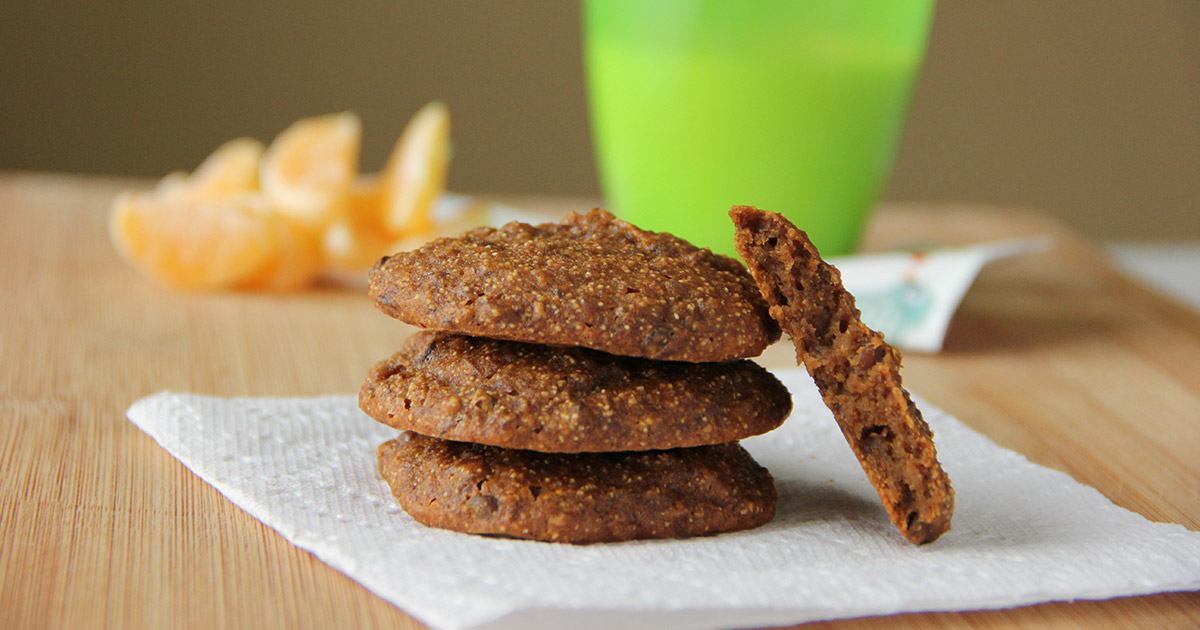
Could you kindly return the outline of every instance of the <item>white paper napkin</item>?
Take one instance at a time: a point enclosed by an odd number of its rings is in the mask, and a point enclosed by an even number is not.
[[[1152,523],[1111,503],[1097,491],[1002,448],[945,413],[918,401],[935,433],[938,452],[958,494],[953,530],[931,546],[913,547],[897,534],[806,373],[796,369],[778,373],[795,397],[794,415],[778,430],[743,443],[775,476],[780,498],[776,520],[756,530],[696,539],[578,546],[481,537],[428,528],[413,521],[399,507],[376,472],[375,447],[397,434],[360,413],[352,396],[288,399],[254,398],[227,399],[164,392],[140,400],[129,409],[129,418],[184,464],[236,504],[301,547],[425,623],[438,628],[720,628],[792,624],[808,621],[905,612],[999,608],[1041,602],[1200,589],[1200,535],[1177,525]]]

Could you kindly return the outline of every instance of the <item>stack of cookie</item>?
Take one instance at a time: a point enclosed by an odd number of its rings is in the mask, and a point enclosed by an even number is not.
[[[791,411],[791,396],[778,380],[746,357],[756,356],[781,334],[753,280],[739,262],[695,247],[671,235],[643,231],[598,209],[554,224],[484,228],[382,259],[369,274],[371,298],[385,314],[422,328],[393,357],[375,366],[360,392],[360,406],[369,416],[404,433],[378,448],[380,471],[403,508],[421,523],[465,532],[574,543],[696,536],[756,527],[773,518],[776,494],[771,477],[736,441],[777,428]]]

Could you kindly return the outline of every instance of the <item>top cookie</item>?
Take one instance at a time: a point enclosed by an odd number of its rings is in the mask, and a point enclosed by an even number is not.
[[[781,334],[752,278],[736,260],[701,249],[671,234],[644,231],[597,208],[584,215],[573,213],[557,224],[530,225],[516,222],[498,228],[480,228],[455,238],[437,239],[416,250],[382,258],[369,273],[370,293],[377,307],[390,316],[416,326],[472,335],[542,344],[582,346],[620,355],[695,362],[722,361],[757,356]]]
[[[770,311],[794,341],[798,360],[806,367],[887,510],[892,521],[909,542],[930,543],[950,528],[955,496],[949,480],[938,461],[930,429],[900,382],[900,353],[885,342],[880,334],[862,323],[852,295],[843,287],[839,271],[822,260],[807,236],[781,215],[746,206],[735,206],[730,213],[736,228],[735,244],[770,305]]]

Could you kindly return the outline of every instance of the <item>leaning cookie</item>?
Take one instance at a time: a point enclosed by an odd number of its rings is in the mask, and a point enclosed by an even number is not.
[[[770,305],[770,313],[795,342],[798,361],[804,363],[896,526],[910,543],[932,542],[950,528],[955,493],[937,459],[931,431],[900,381],[900,354],[860,320],[853,296],[843,288],[838,270],[824,262],[806,235],[781,215],[746,206],[736,206],[730,213],[736,228],[736,246]]]
[[[747,529],[764,524],[773,517],[776,494],[771,475],[736,444],[631,453],[547,454],[441,440],[407,432],[378,448],[379,470],[403,509],[422,524],[463,532],[579,544],[643,539],[689,537]]]
[[[415,333],[392,358],[375,365],[360,391],[360,407],[370,416],[387,425],[440,438],[547,452],[630,451],[684,447],[731,442],[778,428],[792,410],[788,390],[771,374],[750,360],[720,363],[668,362],[617,356],[583,348],[555,347],[427,331]]]
[[[390,316],[418,327],[533,343],[582,346],[620,355],[697,362],[730,360],[756,356],[779,337],[778,325],[767,315],[767,307],[749,275],[736,260],[698,248],[672,235],[641,230],[598,209],[583,215],[572,214],[560,223],[534,226],[514,222],[499,228],[479,228],[456,238],[437,239],[416,250],[382,258],[369,273],[370,293],[377,307]]]

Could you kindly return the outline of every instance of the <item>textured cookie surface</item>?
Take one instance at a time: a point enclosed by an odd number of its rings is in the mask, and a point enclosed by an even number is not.
[[[514,222],[499,228],[478,228],[459,237],[435,240],[416,250],[382,258],[369,273],[370,293],[377,307],[390,316],[422,328],[542,344],[583,346],[621,355],[681,361],[723,361],[759,355],[780,333],[751,277],[736,260],[699,249],[673,235],[643,231],[598,209],[584,215],[572,214],[560,223],[534,226]]]
[[[809,371],[898,530],[912,543],[930,543],[950,528],[955,495],[936,455],[931,431],[900,382],[900,353],[885,342],[880,334],[862,324],[852,295],[843,288],[839,271],[823,261],[805,234],[781,215],[740,205],[730,210],[736,229],[736,246],[770,305],[770,313],[795,342],[798,360]]]
[[[369,415],[387,425],[440,438],[547,452],[623,451],[675,448],[730,442],[769,431],[780,425],[791,411],[791,394],[773,375],[749,360],[718,363],[669,362],[618,356],[582,348],[554,347],[428,331],[415,333],[395,356],[374,366],[360,393],[360,407]]]
[[[379,470],[405,511],[423,524],[462,532],[571,543],[615,542],[638,539],[688,537],[753,528],[773,518],[776,495],[771,475],[737,444],[630,453],[549,454],[448,441],[406,432],[378,448]]]

